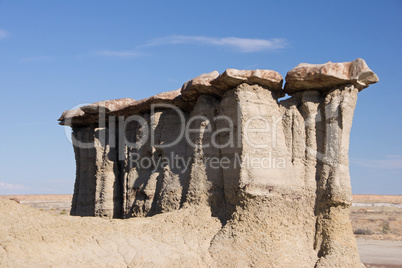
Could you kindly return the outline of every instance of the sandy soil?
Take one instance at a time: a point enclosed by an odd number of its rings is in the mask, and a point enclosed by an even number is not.
[[[82,237],[87,245],[94,247],[89,252],[95,252],[95,257],[102,249],[103,245],[99,243],[105,235],[111,238],[115,236],[117,230],[133,230],[133,235],[140,224],[130,220],[112,220],[112,225],[114,230],[110,230],[110,225],[102,226],[109,221],[97,218],[84,218],[68,216],[71,203],[72,195],[16,195],[14,196],[0,196],[0,200],[13,200],[17,202],[7,201],[7,206],[3,206],[2,216],[7,214],[4,209],[9,209],[10,203],[13,209],[12,215],[19,214],[20,221],[16,222],[7,217],[1,217],[0,224],[0,239],[0,267],[4,267],[5,259],[1,255],[4,248],[11,246],[4,243],[6,236],[20,237],[21,233],[12,233],[18,230],[31,230],[33,226],[25,226],[34,223],[34,233],[43,238],[39,240],[26,241],[19,247],[36,247],[35,243],[44,246],[49,246],[42,239],[49,237],[47,226],[55,225],[50,228],[55,231],[59,226],[63,234],[70,228],[75,233],[82,233]],[[354,201],[361,205],[352,207],[350,216],[357,241],[362,262],[368,267],[383,267],[387,268],[402,267],[402,209],[395,206],[373,206],[379,203],[402,204],[402,196],[382,196],[354,195]],[[71,245],[71,248],[76,247],[76,241],[71,237],[59,237],[61,243],[65,239],[64,244]],[[165,221],[164,215],[155,218],[155,225]],[[147,244],[153,240],[156,246],[160,243],[159,238],[153,236]],[[35,226],[39,218],[43,221],[49,221],[40,224],[44,228]],[[211,219],[210,223],[214,225],[213,229],[219,228],[219,224]],[[63,220],[62,224],[53,215],[59,215]],[[35,210],[23,210],[27,206],[35,208]],[[176,214],[180,221],[184,220],[181,214]],[[89,231],[83,230],[84,226],[91,226]],[[202,251],[208,249],[206,245],[198,250]],[[117,251],[116,258],[121,258],[121,254]],[[169,218],[174,226],[175,219]],[[130,263],[123,260],[122,264],[126,265]],[[130,235],[126,240],[135,239]],[[199,264],[206,263],[202,260],[198,260]],[[77,246],[83,246],[83,242],[79,242]],[[81,230],[76,230],[73,226],[77,226]],[[122,239],[120,234],[117,239]],[[147,223],[150,219],[144,219]],[[134,247],[133,251],[139,250]],[[8,225],[5,230],[4,225]],[[8,267],[18,267],[12,265]],[[151,237],[156,234],[150,234]],[[95,241],[93,245],[91,240]]]
[[[375,240],[362,238],[357,238],[357,242],[359,250],[360,257],[362,262],[366,264],[367,267],[402,267],[402,241],[379,240]]]
[[[123,220],[94,217],[78,217],[54,215],[13,201],[0,199],[0,267],[98,267],[212,267],[213,262],[209,252],[210,241],[221,228],[221,223],[216,219],[211,217],[211,211],[201,209],[195,210],[186,209],[157,215],[151,218],[139,218]]]
[[[66,195],[52,195],[6,195],[0,196],[0,200],[12,200],[18,203],[26,205],[40,210],[49,212],[55,215],[69,215],[71,207],[72,195],[64,194]]]
[[[72,195],[68,194],[60,194],[56,195],[49,194],[45,195],[0,195],[0,199],[11,199],[19,201],[31,201],[29,202],[38,201],[46,201],[53,202],[60,201],[67,202],[71,202],[72,198]]]

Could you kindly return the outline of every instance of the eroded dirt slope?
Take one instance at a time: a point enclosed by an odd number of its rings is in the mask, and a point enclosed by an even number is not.
[[[90,217],[86,218],[54,215],[7,200],[0,200],[0,267],[134,267],[145,266],[172,267],[176,266],[185,267],[198,267],[215,266],[208,250],[213,236],[221,229],[221,224],[217,219],[210,217],[210,211],[201,209],[185,209],[148,218],[140,218],[124,220],[113,220]]]

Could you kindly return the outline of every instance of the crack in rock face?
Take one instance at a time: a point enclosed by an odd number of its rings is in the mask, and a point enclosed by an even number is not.
[[[318,64],[300,64],[287,73],[285,87],[281,74],[271,70],[241,70],[229,69],[220,74],[216,71],[201,75],[185,83],[181,89],[159,94],[143,100],[123,99],[100,102],[64,112],[59,120],[61,125],[71,126],[77,169],[71,215],[119,218],[144,217],[191,208],[209,209],[212,216],[220,220],[222,227],[210,242],[209,253],[217,265],[222,264],[227,266],[302,267],[361,267],[359,257],[348,214],[351,203],[351,189],[348,158],[349,138],[358,93],[371,84],[378,82],[378,78],[361,58],[351,62]],[[282,100],[286,93],[291,97]]]

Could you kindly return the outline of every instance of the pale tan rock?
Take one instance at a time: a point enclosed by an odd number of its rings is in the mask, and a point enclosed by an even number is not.
[[[135,99],[126,98],[121,99],[110,100],[98,102],[80,107],[76,109],[72,110],[68,110],[64,112],[58,120],[60,125],[65,125],[69,126],[76,125],[81,125],[97,123],[99,122],[99,115],[101,114],[105,115],[117,110],[131,103],[135,102]]]
[[[210,94],[215,95],[219,93],[211,86],[211,81],[215,79],[220,75],[217,71],[214,71],[210,73],[205,73],[184,83],[181,89],[181,93],[183,97],[183,99],[187,100],[194,101],[197,99],[200,94]]]
[[[100,116],[104,117],[104,121],[108,121],[108,116],[123,116],[148,112],[153,104],[170,104],[184,110],[189,110],[191,106],[189,102],[184,101],[180,93],[180,89],[171,91],[161,93],[148,98],[136,101],[133,99],[127,98],[97,102],[89,105],[86,105],[76,109],[63,112],[62,116],[58,119],[60,125],[64,125],[69,126],[99,123]]]
[[[189,110],[192,105],[184,100],[181,94],[181,89],[160,93],[151,97],[137,101],[129,103],[120,107],[116,110],[111,112],[110,114],[115,115],[125,115],[138,114],[142,113],[149,112],[153,104],[168,104],[173,105],[181,109]]]
[[[64,111],[58,120],[58,122],[59,120],[61,125],[72,125],[67,123],[67,122],[71,121],[75,118],[83,118],[85,114],[80,108],[78,108],[73,110],[68,110]]]
[[[181,92],[185,100],[194,101],[202,94],[207,94],[221,97],[226,91],[234,88],[243,83],[254,84],[260,85],[278,93],[279,96],[282,96],[282,86],[283,78],[279,73],[269,70],[246,70],[228,69],[220,75],[217,71],[209,73],[203,74],[185,83],[184,84]]]
[[[170,104],[186,111],[190,111],[200,95],[205,94],[221,97],[227,90],[235,88],[242,83],[257,84],[272,90],[277,93],[277,97],[283,96],[282,85],[283,80],[281,75],[275,71],[267,70],[244,70],[228,69],[220,75],[217,71],[201,75],[184,83],[181,89],[161,93],[148,98],[136,101],[133,99],[127,98],[97,102],[92,104],[86,105],[76,109],[64,112],[58,120],[60,125],[66,125],[68,126],[98,123],[101,113],[105,116],[104,120],[108,120],[107,115],[122,116],[144,113],[150,110],[153,104]]]
[[[287,73],[286,77],[285,92],[291,95],[292,94],[299,91],[314,89],[319,89],[323,90],[333,88],[337,86],[351,84],[360,90],[361,90],[367,87],[371,84],[377,83],[379,80],[377,76],[367,65],[363,59],[358,58],[354,61],[350,62],[334,63],[330,62],[323,64],[310,64],[302,63]]]
[[[130,98],[124,98],[120,99],[110,100],[98,102],[88,105],[80,107],[80,109],[84,112],[88,114],[97,114],[103,107],[104,111],[101,112],[112,112],[121,109],[121,107],[127,106],[127,105],[132,103],[136,101],[135,100]]]
[[[228,69],[217,78],[211,82],[212,85],[222,90],[232,89],[238,86],[243,83],[254,84],[262,86],[270,89],[276,92],[280,92],[282,89],[283,78],[280,74],[274,71],[270,70],[258,70],[260,69],[252,70],[246,70]]]
[[[361,267],[348,213],[351,202],[351,189],[348,158],[349,138],[358,91],[379,79],[360,58],[355,62],[320,65],[301,65],[290,72],[291,82],[299,88],[289,92],[292,97],[278,102],[278,98],[282,93],[280,75],[272,71],[244,71],[229,69],[215,79],[216,73],[207,74],[185,84],[182,89],[159,94],[143,100],[130,102],[106,114],[127,118],[135,114],[143,119],[144,125],[135,120],[120,127],[110,121],[101,127],[93,123],[96,117],[81,110],[71,111],[70,118],[86,118],[73,125],[73,138],[90,146],[86,149],[74,143],[77,165],[76,186],[71,213],[75,215],[91,215],[120,218],[173,215],[179,217],[189,211],[206,211],[222,223],[213,236],[198,234],[204,240],[202,250],[194,254],[198,266],[213,267]],[[168,251],[160,250],[156,255],[161,255],[167,266],[174,264],[185,267],[189,261],[187,253],[179,253],[172,258]],[[153,264],[151,254],[143,254],[129,264]],[[164,165],[156,164],[162,159],[173,156],[182,159],[184,166],[168,162]],[[154,160],[149,166],[143,166],[129,158],[133,154],[137,155],[137,160]],[[209,159],[225,160],[230,165],[213,167]],[[152,104],[169,104],[179,108],[179,112],[168,105],[150,112]],[[199,220],[186,214],[193,226],[204,226]],[[189,135],[182,135],[183,124],[192,130]],[[205,254],[205,244],[210,252],[199,260],[199,254]],[[183,244],[189,245],[187,235]],[[98,108],[83,108],[94,111]],[[173,232],[182,227],[176,226]]]

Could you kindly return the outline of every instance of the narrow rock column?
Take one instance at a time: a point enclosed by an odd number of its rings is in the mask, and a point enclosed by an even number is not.
[[[189,170],[186,169],[188,181],[187,192],[185,198],[186,206],[202,205],[211,207],[212,215],[221,218],[227,217],[226,208],[226,204],[223,192],[224,190],[224,183],[222,177],[222,166],[220,165],[221,155],[218,147],[220,141],[216,126],[219,120],[218,111],[220,102],[219,98],[209,95],[203,95],[198,98],[193,110],[190,114],[187,124],[188,128],[188,134],[185,138],[187,142],[187,150],[186,155],[192,158],[189,166]]]
[[[72,215],[85,216],[121,217],[121,189],[116,159],[116,148],[110,146],[108,143],[110,133],[108,128],[101,128],[91,125],[92,126],[81,127],[77,126],[73,127],[74,152],[76,156],[77,170],[75,187],[71,212]],[[112,135],[114,139],[114,133]]]
[[[349,211],[352,201],[352,194],[350,181],[348,156],[349,142],[349,138],[357,97],[358,89],[351,85],[335,89],[328,93],[324,101],[325,125],[325,134],[322,163],[322,169],[318,171],[316,211],[317,217],[317,228],[315,246],[318,251],[319,261],[316,267],[330,267],[332,263],[336,262],[342,266],[346,267],[352,265],[356,267],[360,266],[360,261],[349,217]]]
[[[96,164],[95,166],[96,151],[93,146],[94,140],[94,134],[95,126],[88,126],[86,127],[73,127],[72,137],[76,142],[73,143],[76,163],[76,179],[74,189],[74,193],[72,202],[71,215],[84,216],[95,216],[95,209],[96,173]],[[87,148],[80,146],[77,142],[88,144]]]
[[[313,267],[317,259],[316,252],[313,247],[315,232],[315,218],[314,214],[315,192],[315,184],[313,189],[306,187],[304,175],[304,128],[303,119],[297,110],[286,110],[292,121],[289,129],[284,122],[285,118],[284,111],[278,103],[278,95],[274,90],[256,85],[242,84],[224,95],[221,105],[225,115],[230,116],[240,130],[237,151],[230,147],[221,151],[231,156],[237,169],[224,170],[225,188],[226,197],[235,205],[235,210],[230,220],[215,237],[211,244],[210,252],[214,259],[233,267],[263,266],[274,267],[290,267],[296,263],[301,267]],[[289,132],[289,136],[284,135]]]
[[[294,102],[299,103],[300,111],[306,121],[306,175],[311,176],[315,165],[316,189],[315,214],[316,218],[316,227],[314,243],[314,248],[317,252],[318,260],[315,267],[361,267],[359,256],[349,217],[349,210],[352,200],[352,195],[350,179],[348,154],[349,150],[349,138],[357,97],[357,93],[372,84],[378,82],[378,78],[368,67],[364,60],[358,59],[352,62],[338,63],[330,63],[316,65],[310,64],[301,64],[287,73],[286,79],[285,92],[291,95]]]

